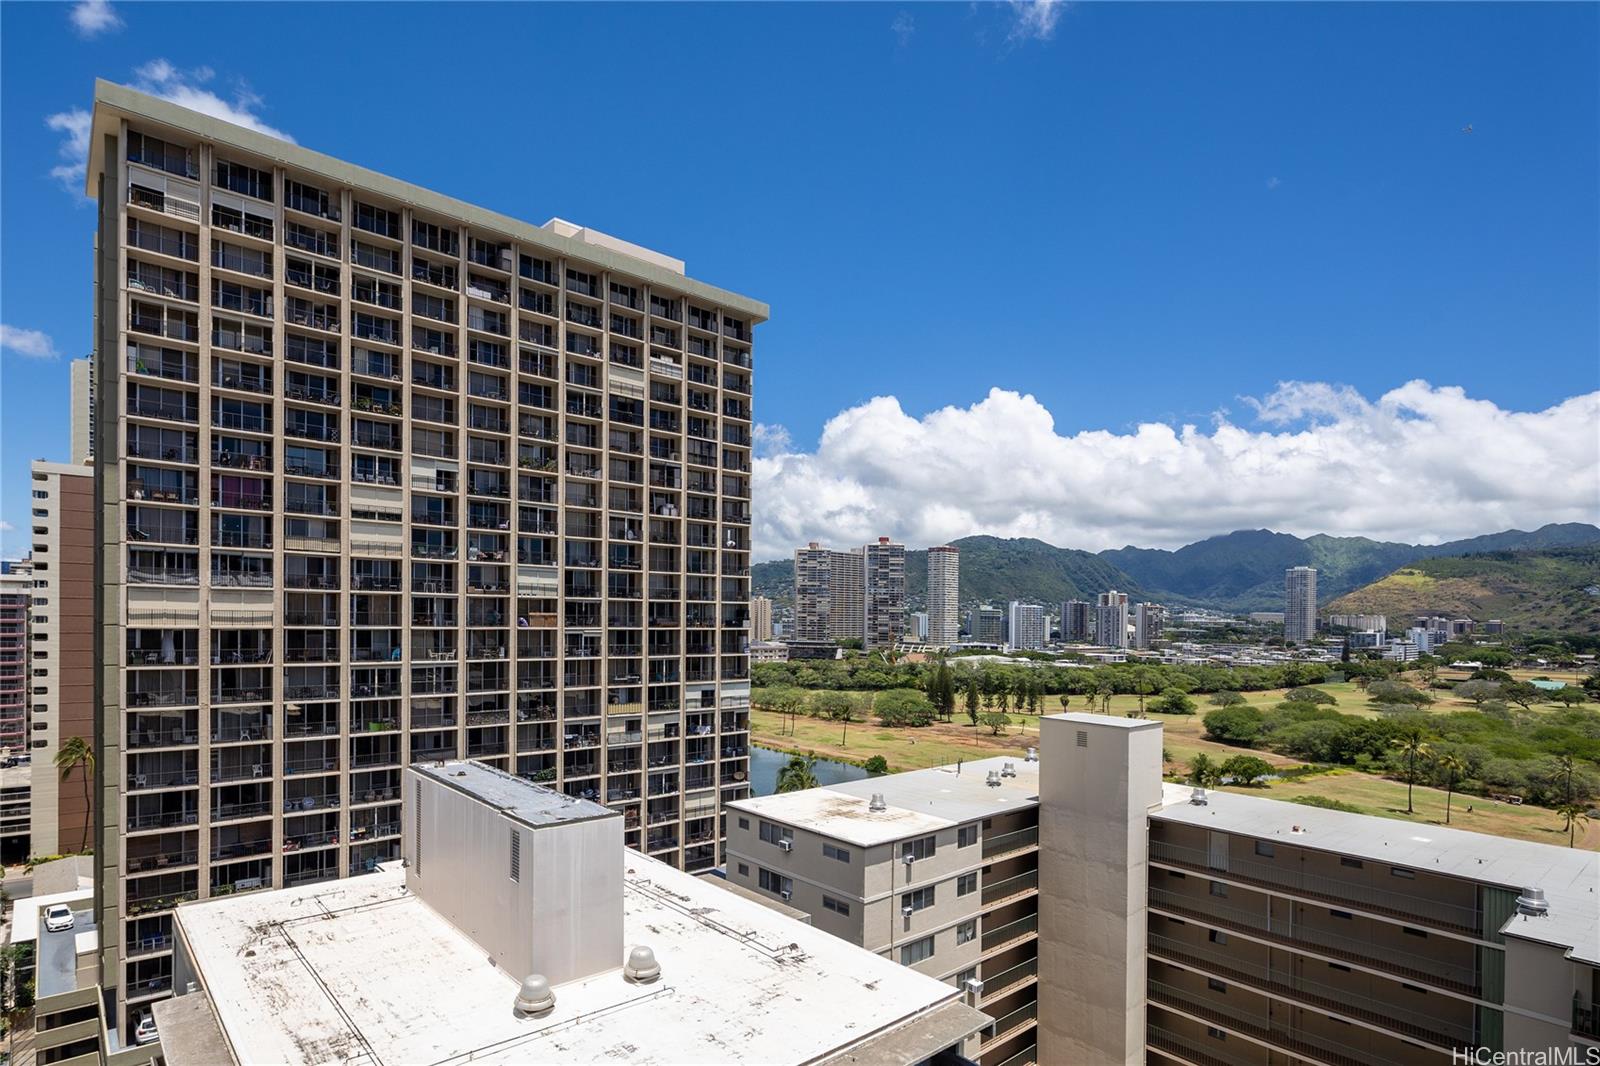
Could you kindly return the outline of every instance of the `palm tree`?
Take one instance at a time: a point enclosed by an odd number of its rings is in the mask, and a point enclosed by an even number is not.
[[[813,753],[806,756],[794,755],[778,772],[774,792],[781,793],[804,790],[818,787],[818,781],[814,773],[816,757]]]
[[[1572,803],[1574,799],[1572,789],[1575,764],[1573,757],[1569,754],[1562,754],[1555,757],[1547,777],[1553,782],[1560,782],[1563,787],[1562,798],[1565,803]]]
[[[1417,761],[1429,758],[1430,751],[1422,728],[1413,726],[1399,736],[1392,742],[1406,760],[1407,767],[1406,778],[1408,789],[1408,814],[1414,813],[1412,798],[1412,792],[1416,777]]]
[[[1460,776],[1464,774],[1467,768],[1465,762],[1456,754],[1452,752],[1446,752],[1435,757],[1434,761],[1437,768],[1444,772],[1446,781],[1447,793],[1446,825],[1451,823],[1451,803],[1454,787]]]
[[[1589,820],[1585,805],[1570,802],[1561,804],[1555,811],[1564,818],[1564,828],[1569,832],[1569,848],[1575,846],[1575,837],[1576,829],[1580,827],[1586,827]]]
[[[52,760],[60,772],[60,778],[64,783],[73,770],[81,767],[85,801],[85,818],[80,852],[88,852],[89,829],[91,806],[91,781],[95,765],[95,754],[89,743],[81,736],[73,736],[64,741]]]
[[[1202,787],[1209,787],[1215,785],[1221,776],[1217,766],[1205,753],[1199,753],[1191,760],[1189,777],[1192,784]]]

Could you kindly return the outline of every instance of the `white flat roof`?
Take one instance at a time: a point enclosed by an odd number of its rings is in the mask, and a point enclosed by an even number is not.
[[[957,824],[1037,806],[1039,762],[1003,756],[834,784],[812,789],[729,802],[726,806],[862,846],[888,843],[950,827]],[[1002,776],[998,788],[986,784],[989,771],[1002,772],[1009,765],[1015,776]],[[878,792],[884,795],[886,811],[870,811],[870,798]]]
[[[1516,890],[1531,887],[1543,888],[1549,901],[1549,915],[1536,919],[1513,918],[1501,928],[1508,935],[1566,947],[1574,958],[1600,966],[1600,854],[1592,852],[1438,826],[1327,809],[1229,792],[1209,791],[1204,807],[1189,803],[1192,786],[1164,783],[1162,807],[1151,812],[1152,818],[1267,839],[1280,838],[1298,847],[1325,851]]]
[[[473,1062],[810,1063],[919,1022],[935,1011],[946,1030],[953,1012],[965,1011],[958,990],[635,852],[623,851],[617,860],[625,863],[625,944],[652,947],[663,973],[655,984],[628,984],[618,969],[556,987],[556,1009],[543,1018],[518,1019],[511,1010],[519,983],[495,967],[478,945],[404,889],[403,872],[394,865],[358,878],[184,904],[175,921],[237,1061],[245,1063],[410,1063]],[[970,1011],[971,1032],[987,1020]]]
[[[9,939],[13,944],[37,941],[41,925],[40,916],[44,908],[56,904],[66,904],[76,913],[91,912],[87,904],[92,904],[93,894],[92,882],[85,884],[85,879],[80,878],[80,887],[72,891],[15,900],[13,904],[12,932]]]

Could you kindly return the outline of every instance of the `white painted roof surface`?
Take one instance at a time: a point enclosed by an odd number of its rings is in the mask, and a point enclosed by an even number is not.
[[[55,904],[67,904],[76,914],[88,913],[92,920],[93,883],[72,891],[13,900],[12,931],[9,939],[13,944],[37,941],[42,924],[41,916],[44,909]]]
[[[1152,812],[1152,818],[1267,839],[1279,838],[1298,847],[1320,850],[1516,890],[1531,887],[1543,888],[1549,902],[1549,914],[1542,918],[1513,917],[1501,930],[1508,935],[1569,948],[1571,957],[1600,966],[1600,853],[1400,820],[1350,813],[1229,792],[1208,791],[1204,807],[1189,803],[1193,786],[1164,783],[1162,807]]]
[[[809,1063],[953,1005],[962,1011],[958,990],[636,853],[625,851],[625,944],[651,946],[663,972],[653,984],[628,984],[619,969],[556,987],[556,1009],[544,1018],[519,1019],[512,1012],[519,981],[496,968],[477,945],[403,888],[403,872],[394,865],[357,878],[192,903],[179,908],[175,916],[236,1059],[245,1063],[413,1063],[472,1062]],[[973,1030],[985,1019],[973,1012]]]
[[[474,797],[491,807],[533,828],[598,818],[621,818],[617,811],[592,801],[570,796],[547,788],[529,788],[526,780],[476,761],[450,761],[437,764],[412,764],[417,772]]]
[[[837,783],[807,790],[734,801],[726,806],[863,847],[889,843],[979,819],[1037,806],[1039,764],[1020,757],[993,757],[952,765]],[[998,788],[986,784],[988,773],[1001,771],[1009,764],[1016,776],[1002,776]],[[875,793],[883,794],[887,810],[870,811],[870,798]]]

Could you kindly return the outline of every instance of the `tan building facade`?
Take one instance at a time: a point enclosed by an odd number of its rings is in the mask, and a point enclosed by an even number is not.
[[[102,956],[126,1026],[172,987],[170,908],[189,899],[357,875],[399,855],[401,771],[409,763],[468,757],[618,809],[628,844],[690,871],[718,863],[721,801],[748,793],[750,431],[754,328],[767,317],[766,305],[687,277],[683,262],[559,220],[532,226],[104,82],[97,89],[88,183],[100,206],[96,372],[97,505],[100,511],[99,779]]]
[[[947,647],[957,642],[960,630],[959,601],[959,577],[960,553],[958,548],[949,545],[931,546],[928,550],[927,593],[927,643],[936,647]]]
[[[95,524],[93,468],[80,465],[35,461],[31,469],[37,595],[44,601],[36,613],[43,619],[34,626],[31,763],[31,851],[40,856],[81,852],[90,844],[93,792],[86,764],[59,769],[54,761],[63,744],[76,738],[94,747],[95,564],[98,551]]]

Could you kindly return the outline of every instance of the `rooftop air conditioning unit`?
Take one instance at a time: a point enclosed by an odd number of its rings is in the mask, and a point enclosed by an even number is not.
[[[780,839],[777,844],[783,852],[788,852],[792,851],[793,843],[791,839]]]

